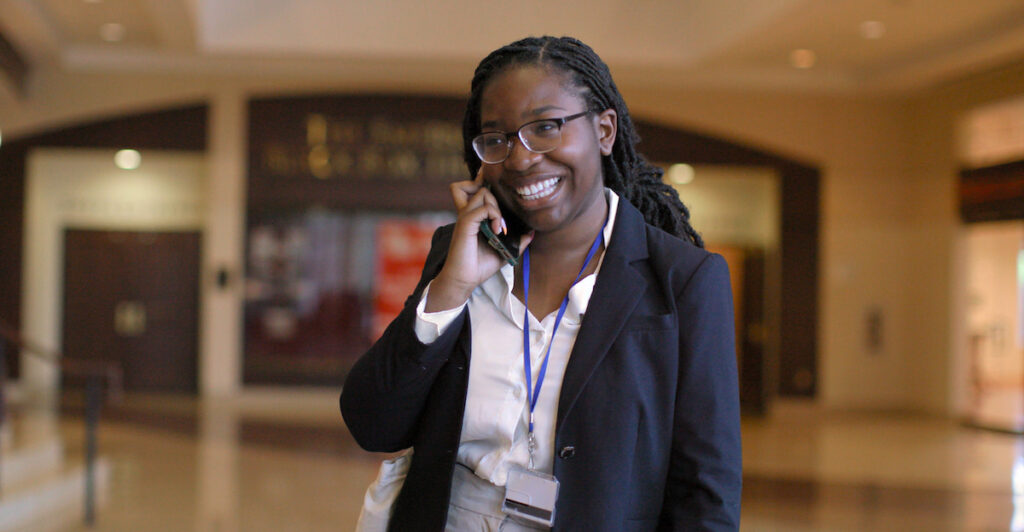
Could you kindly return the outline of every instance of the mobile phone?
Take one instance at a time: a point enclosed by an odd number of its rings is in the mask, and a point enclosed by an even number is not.
[[[529,227],[522,220],[503,205],[499,198],[498,202],[499,208],[506,223],[507,232],[503,234],[497,234],[493,232],[490,226],[491,219],[483,220],[480,224],[480,233],[488,244],[507,262],[512,266],[516,266],[520,255],[519,244],[521,236],[529,231]]]

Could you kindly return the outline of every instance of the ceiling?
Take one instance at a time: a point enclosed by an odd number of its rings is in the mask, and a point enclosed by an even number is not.
[[[722,87],[874,93],[918,90],[1024,59],[1024,0],[520,0],[498,4],[459,0],[392,0],[387,2],[323,0],[0,0],[0,33],[17,54],[0,61],[7,97],[30,97],[32,73],[46,68],[86,72],[185,72],[210,76],[227,75],[279,76],[327,74],[355,65],[386,65],[380,76],[407,76],[411,82],[442,80],[455,67],[468,68],[495,47],[529,34],[570,34],[588,42],[610,65],[620,85],[663,87]],[[374,76],[371,68],[360,75]]]

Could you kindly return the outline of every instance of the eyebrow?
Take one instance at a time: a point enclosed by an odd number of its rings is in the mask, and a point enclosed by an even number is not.
[[[551,110],[564,110],[566,109],[554,104],[550,105],[547,105],[533,109],[520,116],[525,119],[531,119]],[[494,128],[498,127],[496,119],[491,121],[483,122],[481,125],[481,129]]]

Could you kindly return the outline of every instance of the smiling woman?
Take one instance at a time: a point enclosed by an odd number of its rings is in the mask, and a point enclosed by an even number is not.
[[[578,264],[604,222],[608,205],[604,199],[600,156],[609,154],[615,137],[615,111],[611,109],[591,113],[577,92],[562,89],[569,81],[565,74],[545,67],[523,67],[504,71],[493,78],[484,91],[481,100],[483,127],[518,131],[518,138],[534,138],[534,125],[548,123],[558,135],[549,132],[546,144],[542,143],[543,150],[532,148],[528,142],[508,141],[505,156],[493,162],[485,160],[478,173],[500,204],[537,231],[533,245],[535,252],[542,246],[561,246],[563,253],[550,254],[555,258],[571,259]],[[575,250],[580,257],[568,257],[567,250]],[[568,121],[582,116],[587,119]]]
[[[729,273],[722,256],[707,252],[676,192],[661,180],[662,172],[634,151],[637,138],[627,109],[605,65],[589,47],[573,38],[528,38],[492,52],[476,69],[463,124],[465,159],[472,178],[449,186],[458,221],[437,231],[419,283],[402,312],[349,373],[341,398],[342,413],[354,438],[367,450],[390,452],[412,449],[382,467],[382,475],[369,491],[359,529],[422,530],[737,530],[740,504],[740,442],[738,397]],[[507,261],[481,242],[481,227],[500,235],[521,222],[527,229],[515,234],[522,261]]]

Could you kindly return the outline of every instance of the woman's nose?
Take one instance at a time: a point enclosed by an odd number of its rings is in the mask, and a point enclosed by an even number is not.
[[[542,155],[528,150],[519,138],[515,138],[512,142],[510,152],[505,161],[506,168],[516,171],[524,171],[537,162]]]

